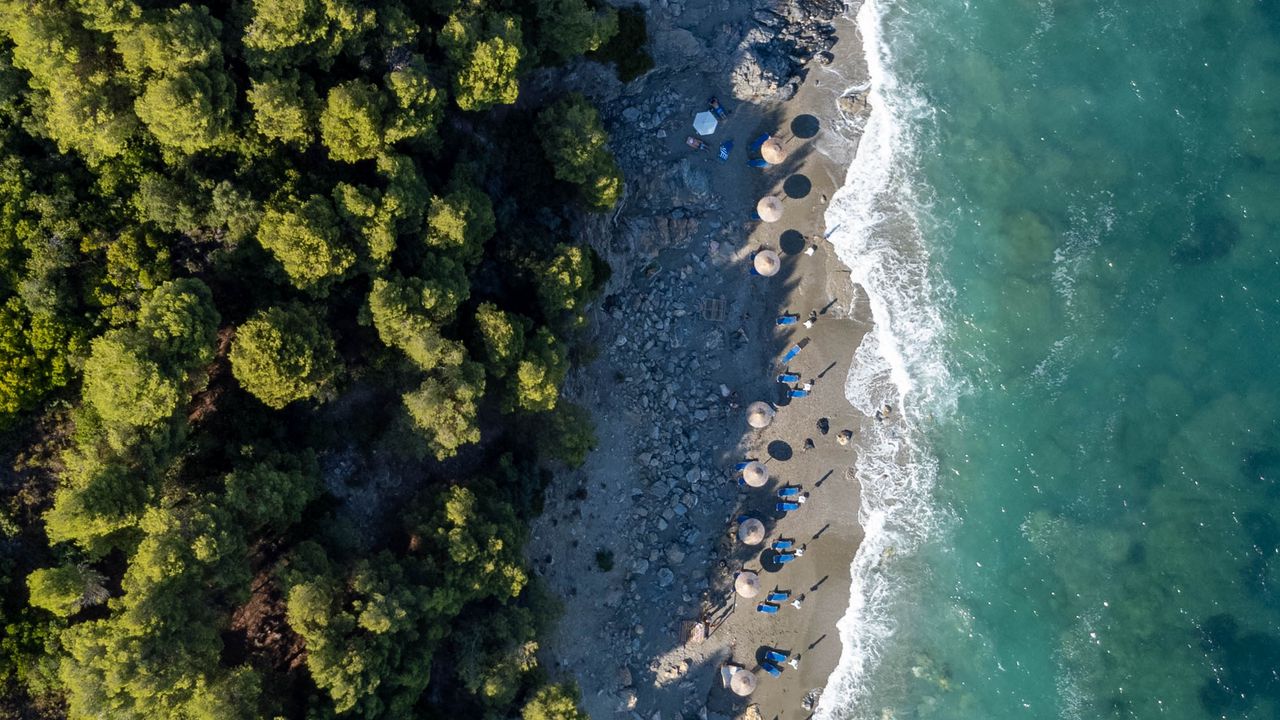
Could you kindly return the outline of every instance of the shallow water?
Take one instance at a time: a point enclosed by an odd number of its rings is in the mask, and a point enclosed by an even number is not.
[[[1280,3],[1239,0],[930,2],[871,0],[858,17],[868,44],[877,104],[845,191],[834,198],[827,222],[842,258],[870,293],[877,324],[845,389],[864,413],[885,402],[898,406],[892,421],[877,425],[858,463],[868,538],[855,565],[855,598],[841,631],[846,653],[823,701],[823,713],[837,718],[1273,718],[1280,715],[1280,382],[1280,280],[1275,239],[1280,228]]]

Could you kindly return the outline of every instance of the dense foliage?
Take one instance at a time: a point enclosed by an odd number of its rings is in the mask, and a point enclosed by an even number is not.
[[[205,4],[147,0],[0,0],[0,426],[14,473],[0,497],[0,717],[231,719],[361,717],[579,718],[576,689],[549,683],[536,658],[537,638],[556,608],[524,571],[524,535],[549,471],[582,463],[595,442],[589,417],[559,396],[588,305],[608,269],[568,234],[575,212],[612,208],[624,188],[596,110],[578,95],[517,110],[522,72],[604,48],[618,30],[618,15],[587,0],[242,0]]]

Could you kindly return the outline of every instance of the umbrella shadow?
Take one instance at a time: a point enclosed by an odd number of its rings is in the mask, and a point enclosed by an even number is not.
[[[785,462],[791,459],[794,455],[794,450],[790,444],[782,440],[773,440],[767,447],[767,451],[770,457],[781,462]]]
[[[802,114],[797,116],[792,120],[790,128],[793,135],[798,138],[803,139],[809,139],[815,137],[819,132],[821,123],[816,116],[809,114]]]
[[[812,190],[812,181],[806,176],[802,174],[793,174],[786,179],[783,184],[783,190],[787,197],[793,199],[801,199],[807,197]]]
[[[805,248],[805,238],[802,233],[794,229],[790,229],[783,232],[779,240],[779,247],[782,252],[789,255],[795,255],[801,253]]]

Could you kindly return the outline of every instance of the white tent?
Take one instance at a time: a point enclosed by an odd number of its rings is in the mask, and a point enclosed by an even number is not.
[[[693,126],[696,132],[700,135],[707,136],[714,133],[718,125],[718,121],[715,115],[710,111],[702,111],[696,115],[693,122]]]

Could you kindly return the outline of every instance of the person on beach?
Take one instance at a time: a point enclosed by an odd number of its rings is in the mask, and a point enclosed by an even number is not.
[[[875,419],[878,421],[883,421],[889,417],[893,410],[892,405],[884,404],[880,409],[875,412]]]
[[[802,447],[802,451],[806,451],[816,448],[815,444],[812,438],[806,438]]]
[[[818,318],[818,314],[816,310],[812,310],[809,316],[808,320],[805,321],[804,326],[811,329],[816,322]]]

